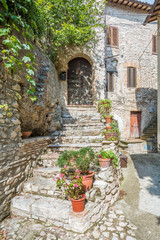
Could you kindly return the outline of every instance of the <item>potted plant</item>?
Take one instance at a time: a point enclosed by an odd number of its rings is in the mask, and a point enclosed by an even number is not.
[[[111,124],[112,122],[113,115],[107,115],[109,116],[105,116],[105,119],[107,124]]]
[[[94,172],[89,170],[91,164],[97,164],[97,158],[92,148],[88,147],[84,147],[77,151],[64,151],[60,156],[58,159],[57,164],[61,167],[65,167],[63,166],[68,165],[68,172],[67,174],[68,176],[78,169],[83,177],[82,184],[83,182],[83,189],[86,191],[90,190],[93,184],[93,180]]]
[[[106,150],[101,150],[99,156],[98,154],[99,165],[104,168],[107,167],[109,167],[112,162],[112,166],[115,167],[119,166],[118,163],[118,158],[116,154],[111,150],[105,151]]]
[[[29,127],[22,127],[22,138],[27,138],[32,134],[32,130],[31,126]]]
[[[112,101],[108,99],[103,99],[105,100],[100,100],[98,103],[98,110],[100,113],[102,117],[102,118],[106,119],[106,122],[109,123],[112,121],[111,120],[111,116],[109,115],[111,111],[111,105]],[[107,120],[109,119],[110,119],[110,120]],[[109,121],[110,121],[110,122],[107,122]]]
[[[71,175],[69,179],[65,177],[68,173],[68,167],[67,165],[62,169],[60,174],[58,178],[57,176],[57,180],[56,184],[58,188],[65,192],[66,196],[69,198],[72,203],[72,208],[74,212],[81,212],[84,210],[85,204],[85,195],[83,194],[82,187],[82,175],[81,177],[80,172],[77,168],[76,170],[72,176]]]
[[[83,189],[86,191],[90,190],[93,184],[93,182],[94,172],[89,170],[91,164],[97,164],[97,159],[95,154],[92,148],[88,147],[84,147],[79,150],[77,155],[74,160],[78,169],[80,170],[82,175],[83,175],[82,184],[83,182]]]

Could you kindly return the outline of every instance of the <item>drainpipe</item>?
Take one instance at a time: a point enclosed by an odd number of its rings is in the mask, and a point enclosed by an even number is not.
[[[158,37],[158,82],[157,97],[157,148],[159,153],[160,151],[160,17],[158,17],[158,29],[157,33]]]
[[[104,27],[105,25],[104,32],[104,49],[105,57],[104,55],[105,70],[105,82],[104,95],[106,99],[108,95],[107,92],[108,78],[107,71],[107,30],[106,25],[107,27],[106,21],[106,17],[107,5],[105,1],[104,5],[105,3],[104,16]]]

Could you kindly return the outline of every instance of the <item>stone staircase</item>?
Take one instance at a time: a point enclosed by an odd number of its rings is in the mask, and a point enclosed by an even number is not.
[[[12,214],[33,219],[40,221],[47,222],[51,223],[58,227],[62,227],[67,230],[70,230],[76,232],[83,233],[92,227],[96,222],[100,221],[103,215],[107,213],[107,209],[116,201],[119,195],[120,177],[121,177],[120,170],[120,166],[116,171],[111,167],[104,169],[95,169],[95,180],[93,184],[93,188],[88,192],[86,192],[86,196],[87,202],[85,205],[85,210],[81,213],[76,213],[72,211],[71,202],[66,200],[64,195],[56,186],[56,180],[59,175],[59,167],[41,167],[34,170],[33,177],[24,183],[23,190],[19,195],[12,199],[11,204],[11,210]]]
[[[112,149],[117,151],[117,145],[113,142],[107,142],[103,140],[101,133],[105,126],[104,122],[101,122],[101,118],[95,107],[91,106],[92,107],[69,107],[63,110],[62,120],[63,118],[63,129],[53,134],[53,144],[50,145],[47,153],[42,155],[39,163],[39,167],[33,171],[33,177],[24,183],[23,190],[19,195],[12,199],[11,206],[11,211],[14,215],[18,215],[46,222],[52,222],[55,226],[76,232],[83,233],[89,229],[106,214],[108,207],[114,203],[117,199],[119,194],[120,176],[121,178],[120,167],[116,170],[111,167],[104,169],[97,168],[95,174],[95,180],[92,188],[86,195],[87,202],[85,206],[85,210],[81,213],[74,213],[72,210],[70,201],[65,200],[65,197],[60,190],[56,188],[56,180],[60,170],[56,165],[57,159],[62,151],[68,149],[78,149],[82,147],[91,146],[95,151],[99,151],[102,148]]]
[[[78,149],[84,147],[89,146],[95,149],[99,149],[102,148],[102,142],[104,138],[101,134],[105,127],[105,123],[101,121],[101,117],[97,110],[96,106],[72,106],[64,109],[63,108],[62,119],[62,130],[57,131],[52,135],[53,139],[53,144],[50,145],[50,148],[57,151],[63,151],[67,149]]]
[[[143,130],[143,134],[140,138],[140,139],[145,141],[149,144],[152,145],[151,149],[149,149],[151,153],[152,152],[156,152],[157,150],[157,117],[154,117],[147,127]]]

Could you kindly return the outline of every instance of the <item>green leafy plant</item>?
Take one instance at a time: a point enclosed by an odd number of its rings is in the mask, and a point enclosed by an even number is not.
[[[80,172],[77,168],[76,170],[72,176],[71,175],[70,179],[66,178],[66,174],[68,171],[68,167],[66,164],[65,168],[61,169],[61,173],[60,174],[58,178],[57,176],[56,186],[60,189],[64,191],[67,196],[76,200],[79,199],[81,194],[83,193],[82,188],[82,180],[83,178],[80,174]]]
[[[100,113],[103,119],[104,118],[105,118],[107,115],[108,117],[111,111],[111,107],[112,101],[108,99],[105,99],[103,100],[98,101],[98,110]]]
[[[114,167],[118,167],[119,166],[118,162],[118,158],[116,154],[111,150],[105,151],[106,150],[101,150],[98,156],[100,158],[110,158],[112,161],[112,166]]]
[[[72,165],[72,167],[76,167],[74,166],[73,165],[73,161],[70,160],[72,160],[76,157],[78,153],[76,152],[78,151],[70,150],[66,150],[64,151],[63,151],[61,155],[59,157],[57,161],[57,165],[62,168],[66,165],[70,165],[68,166]]]
[[[84,147],[77,151],[64,151],[60,156],[58,159],[57,164],[58,166],[63,167],[66,165],[70,166],[70,169],[76,169],[78,168],[81,172],[82,174],[86,174],[89,170],[90,165],[93,164],[93,165],[98,163],[97,160],[96,154],[94,152],[92,148],[88,147]]]

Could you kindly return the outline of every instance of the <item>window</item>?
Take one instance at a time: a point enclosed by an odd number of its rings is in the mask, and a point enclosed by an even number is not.
[[[109,27],[111,26],[107,27],[107,44],[108,44],[114,47],[118,47],[119,46],[118,33],[118,28],[114,27]]]
[[[153,35],[152,38],[152,52],[153,54],[157,54],[158,53],[157,40],[157,35]]]
[[[110,92],[114,92],[114,76],[113,72],[108,72],[108,78],[107,91]]]
[[[136,68],[132,67],[128,67],[127,70],[127,86],[133,88],[135,88],[137,83],[136,82]]]

